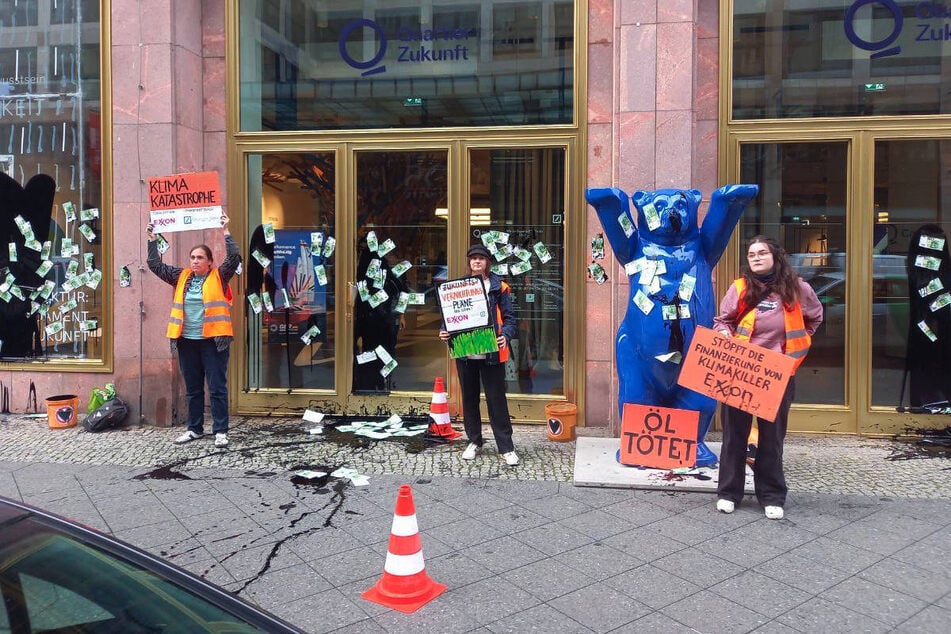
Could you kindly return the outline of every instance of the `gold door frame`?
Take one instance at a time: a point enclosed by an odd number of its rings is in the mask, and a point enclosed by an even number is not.
[[[563,147],[566,159],[564,293],[574,301],[564,303],[564,395],[509,395],[510,410],[516,422],[546,422],[545,403],[562,399],[578,405],[578,425],[584,425],[585,397],[585,375],[584,312],[586,287],[584,261],[587,208],[583,196],[586,179],[587,61],[588,0],[574,0],[574,67],[573,124],[561,125],[397,130],[362,130],[287,132],[240,132],[239,2],[227,2],[225,11],[227,106],[227,188],[233,231],[238,236],[248,236],[246,155],[253,153],[317,151],[334,151],[338,167],[335,172],[338,218],[338,244],[353,244],[355,234],[355,152],[371,150],[448,149],[448,197],[450,217],[458,220],[449,226],[447,252],[451,275],[459,273],[468,240],[468,218],[459,214],[469,206],[468,150],[488,148]],[[231,410],[249,414],[299,413],[305,407],[365,408],[373,412],[382,404],[397,411],[398,404],[427,413],[432,393],[396,393],[383,397],[351,396],[352,359],[336,362],[334,391],[271,389],[245,393],[242,389],[231,389]],[[355,253],[336,252],[338,271],[335,284],[337,318],[348,325],[338,334],[338,350],[352,350],[351,311],[344,273],[354,270]],[[248,360],[245,346],[237,346],[236,362],[230,365],[231,384],[244,386]],[[450,410],[456,415],[461,411],[453,367],[449,367]],[[243,311],[235,311],[235,332],[246,332]],[[247,258],[247,245],[242,245],[242,255]]]
[[[735,0],[727,0],[720,3],[720,106],[719,173],[721,183],[737,182],[740,172],[740,146],[749,143],[777,143],[823,141],[844,141],[849,144],[847,174],[848,178],[846,216],[849,220],[847,248],[847,331],[845,365],[845,405],[808,404],[806,395],[799,394],[790,416],[789,430],[823,433],[857,433],[865,435],[891,435],[905,431],[909,427],[945,427],[946,417],[937,416],[898,414],[893,408],[871,405],[871,320],[855,317],[871,314],[872,246],[873,226],[863,210],[874,209],[875,142],[881,140],[951,140],[951,115],[879,116],[833,118],[732,120],[733,12]],[[734,235],[717,269],[717,283],[722,292],[738,274],[741,251],[738,236]]]
[[[432,393],[395,391],[385,395],[355,395],[351,393],[353,364],[352,355],[340,353],[353,348],[353,308],[349,292],[350,274],[356,267],[356,251],[345,246],[354,244],[358,228],[356,224],[356,155],[361,152],[384,151],[446,151],[448,158],[448,195],[451,223],[447,239],[450,276],[461,276],[463,257],[470,240],[467,210],[469,197],[469,152],[474,149],[537,148],[560,148],[564,150],[566,165],[565,200],[569,202],[565,223],[565,294],[572,297],[584,297],[584,279],[579,267],[571,263],[581,260],[585,226],[580,199],[582,188],[576,164],[579,160],[575,135],[549,132],[535,136],[496,135],[462,139],[455,135],[417,135],[407,141],[405,133],[388,132],[371,138],[333,143],[328,138],[313,139],[305,135],[288,134],[272,135],[280,138],[264,140],[258,136],[236,140],[229,158],[231,206],[239,205],[240,212],[233,213],[237,235],[247,235],[247,210],[250,205],[246,157],[253,154],[307,152],[333,153],[335,157],[337,272],[334,283],[336,323],[344,325],[336,330],[335,390],[268,388],[234,390],[236,410],[245,414],[294,413],[308,407],[331,413],[368,414],[387,408],[396,413],[415,415],[428,413]],[[512,417],[518,422],[540,422],[546,420],[544,409],[548,401],[565,399],[583,406],[584,367],[583,336],[569,334],[583,332],[583,312],[566,309],[564,313],[565,396],[509,394]],[[232,364],[232,385],[245,386],[249,360],[246,346],[236,346],[236,363]],[[454,368],[446,356],[451,412],[461,412]],[[247,327],[243,311],[235,311],[236,332],[243,333]]]

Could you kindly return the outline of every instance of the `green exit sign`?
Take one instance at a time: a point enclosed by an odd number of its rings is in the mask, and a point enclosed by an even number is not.
[[[423,98],[408,98],[404,99],[404,107],[419,107],[423,105]]]
[[[866,92],[881,92],[886,90],[886,83],[865,83],[864,86]]]

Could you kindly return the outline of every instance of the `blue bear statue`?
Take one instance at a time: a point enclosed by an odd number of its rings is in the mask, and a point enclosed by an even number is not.
[[[717,305],[713,287],[712,272],[745,208],[758,195],[758,185],[739,185],[723,186],[714,192],[702,226],[698,225],[698,210],[702,197],[700,190],[661,189],[654,191],[635,191],[631,197],[637,218],[631,218],[628,194],[616,188],[586,189],[586,200],[596,211],[615,256],[629,274],[631,299],[616,338],[616,354],[619,382],[619,415],[623,415],[623,405],[627,403],[699,411],[696,466],[713,466],[718,458],[703,442],[718,405],[712,398],[677,385],[681,362],[697,325],[712,327]]]

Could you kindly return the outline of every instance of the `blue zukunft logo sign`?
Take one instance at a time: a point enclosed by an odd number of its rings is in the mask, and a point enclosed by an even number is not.
[[[901,53],[901,46],[891,46],[899,37],[903,29],[904,18],[901,8],[892,0],[855,0],[847,11],[844,23],[847,38],[857,47],[869,51],[874,51],[871,56],[872,59],[895,55]],[[857,12],[867,5],[881,5],[891,13],[893,24],[892,30],[884,39],[871,41],[863,39],[855,30],[855,20]]]
[[[470,61],[469,40],[478,36],[478,30],[474,28],[421,28],[401,27],[389,37],[381,25],[372,19],[355,19],[345,24],[338,39],[338,49],[341,59],[351,67],[361,72],[362,77],[386,72],[387,67],[383,62],[390,47],[390,39],[395,40],[397,51],[394,62],[400,64],[417,64]],[[368,40],[376,49],[367,60],[353,58],[347,49],[347,45],[352,35],[359,30],[362,34],[364,29],[369,29],[372,39]]]
[[[848,8],[844,22],[845,33],[849,41],[858,48],[872,52],[870,57],[874,59],[884,57],[898,55],[902,52],[902,47],[895,44],[904,31],[905,19],[902,9],[895,0],[855,0]],[[918,2],[914,8],[914,16],[918,22],[914,26],[916,42],[951,41],[951,7],[939,2]],[[870,5],[873,10],[876,5],[889,12],[892,28],[881,40],[868,40],[857,33],[855,28],[856,16],[859,10]]]

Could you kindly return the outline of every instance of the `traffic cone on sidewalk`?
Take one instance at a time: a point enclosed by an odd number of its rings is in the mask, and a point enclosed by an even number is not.
[[[443,378],[437,377],[434,383],[431,405],[430,416],[432,420],[427,431],[427,435],[431,438],[437,438],[445,442],[451,442],[462,436],[462,433],[457,431],[452,428]]]
[[[409,485],[402,485],[399,490],[383,574],[380,580],[361,595],[365,599],[405,613],[412,613],[448,589],[445,585],[434,582],[426,573],[422,549],[411,488]]]

